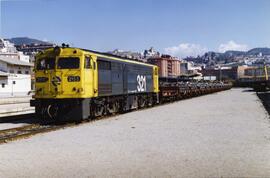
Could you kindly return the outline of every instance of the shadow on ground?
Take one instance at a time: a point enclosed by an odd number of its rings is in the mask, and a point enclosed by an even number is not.
[[[2,117],[0,119],[0,123],[7,123],[18,124],[25,123],[32,124],[37,122],[35,118],[34,119],[34,114],[30,113],[32,114],[26,114],[14,116],[10,116]]]
[[[265,108],[269,114],[270,116],[270,92],[258,92],[257,95],[259,97],[263,104]]]
[[[270,94],[269,90],[268,92],[257,92],[253,89],[251,88],[246,88],[241,92],[256,92],[256,93],[259,98],[267,111],[270,117]]]
[[[241,92],[256,92],[254,89],[250,88],[246,88]]]

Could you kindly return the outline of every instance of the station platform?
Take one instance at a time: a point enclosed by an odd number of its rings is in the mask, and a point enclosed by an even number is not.
[[[7,98],[0,98],[0,121],[2,117],[14,116],[19,115],[34,113],[34,107],[30,107],[30,101],[31,97],[11,97]]]
[[[30,96],[23,96],[19,97],[6,97],[0,98],[0,105],[12,104],[23,103],[29,103],[31,98],[33,97]]]
[[[7,143],[0,146],[0,177],[119,177],[187,177],[191,178],[204,177],[270,177],[270,137],[269,116],[255,92],[249,89],[233,88],[234,89],[216,93],[141,110],[118,115],[84,124],[34,136],[29,138]]]

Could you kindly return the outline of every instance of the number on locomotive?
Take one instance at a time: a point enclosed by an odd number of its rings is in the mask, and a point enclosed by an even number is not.
[[[137,78],[137,83],[138,81],[137,88],[138,92],[142,92],[146,91],[146,76],[140,75],[138,75]]]
[[[67,82],[79,82],[80,80],[80,76],[68,76],[67,80],[69,81]]]

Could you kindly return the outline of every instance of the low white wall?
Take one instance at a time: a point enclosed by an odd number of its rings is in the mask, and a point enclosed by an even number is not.
[[[31,90],[31,77],[30,75],[20,74],[13,74],[15,75],[8,76],[7,81],[4,87],[2,87],[2,83],[0,83],[0,97],[18,96],[27,96],[29,91]]]

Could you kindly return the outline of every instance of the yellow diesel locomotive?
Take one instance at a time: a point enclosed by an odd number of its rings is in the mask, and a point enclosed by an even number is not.
[[[157,66],[114,56],[106,53],[102,53],[94,51],[76,48],[64,47],[54,47],[38,53],[36,56],[35,69],[35,94],[33,100],[31,100],[31,106],[35,106],[35,111],[37,118],[50,119],[64,121],[79,120],[119,112],[123,112],[134,109],[152,105],[159,102],[158,70]]]

